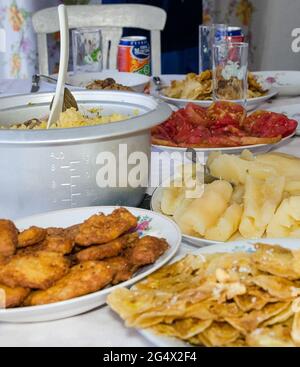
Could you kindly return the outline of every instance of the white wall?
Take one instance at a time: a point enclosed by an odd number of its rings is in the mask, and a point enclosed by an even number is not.
[[[252,29],[253,35],[253,41],[256,46],[254,62],[253,68],[259,70],[300,70],[300,53],[294,53],[291,48],[293,39],[291,33],[294,28],[300,28],[300,0],[254,0],[253,3],[256,10],[254,14]]]

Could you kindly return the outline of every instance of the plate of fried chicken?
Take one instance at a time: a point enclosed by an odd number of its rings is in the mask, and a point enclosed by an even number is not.
[[[96,308],[106,303],[106,296],[118,286],[128,287],[157,270],[170,260],[176,254],[181,242],[181,234],[176,224],[165,216],[143,209],[119,207],[88,207],[51,212],[20,219],[14,223],[6,219],[0,219],[0,321],[11,322],[36,322],[47,321],[70,317]]]

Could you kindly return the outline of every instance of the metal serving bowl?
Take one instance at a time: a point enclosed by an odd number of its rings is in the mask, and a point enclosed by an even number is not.
[[[0,216],[13,219],[37,213],[68,208],[99,205],[116,205],[137,206],[141,201],[145,193],[146,187],[111,187],[101,188],[97,180],[97,174],[102,166],[98,155],[103,152],[113,153],[116,158],[117,168],[124,164],[123,157],[119,157],[119,144],[127,144],[128,157],[132,152],[142,152],[146,154],[150,163],[151,146],[150,133],[150,128],[167,119],[171,113],[169,106],[150,96],[128,92],[104,91],[80,91],[73,93],[81,109],[87,109],[93,107],[101,107],[103,114],[110,114],[114,112],[132,115],[138,110],[138,115],[127,120],[103,125],[66,129],[40,130],[18,130],[0,129]],[[53,93],[40,93],[0,98],[0,125],[5,126],[25,121],[32,118],[41,118],[49,113],[49,106]],[[148,170],[142,173],[147,177]]]

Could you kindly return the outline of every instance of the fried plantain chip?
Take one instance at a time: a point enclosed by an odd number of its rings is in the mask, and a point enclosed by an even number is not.
[[[260,310],[268,303],[272,302],[276,302],[277,300],[276,298],[272,297],[266,292],[256,286],[249,286],[247,289],[247,293],[243,295],[241,295],[234,297],[234,300],[240,309],[245,312],[248,312],[252,310]]]
[[[259,310],[255,310],[245,314],[239,318],[226,318],[226,321],[239,331],[246,335],[247,333],[251,332],[257,328],[261,324],[265,321],[278,314],[289,307],[290,303],[284,302],[279,302],[277,303],[271,303],[266,305],[263,309]]]
[[[285,309],[281,312],[273,317],[272,317],[262,324],[262,326],[269,326],[280,323],[283,323],[291,318],[294,314],[293,310],[292,309],[292,305],[291,305]]]
[[[216,347],[226,346],[227,344],[232,343],[237,340],[240,336],[240,332],[229,324],[225,322],[213,322],[213,324],[208,328],[202,332],[203,337],[213,346]]]
[[[300,288],[295,287],[293,282],[283,278],[277,276],[269,275],[259,275],[253,278],[252,277],[252,282],[269,293],[272,296],[277,298],[281,300],[285,300],[294,298],[300,295]]]
[[[292,342],[289,326],[285,325],[278,324],[273,326],[264,328],[260,328],[253,331],[246,337],[246,341],[249,346],[256,347],[293,347],[296,345]]]
[[[212,322],[211,320],[203,320],[188,318],[176,321],[172,325],[164,324],[159,324],[151,329],[159,334],[177,337],[181,339],[185,340],[189,339],[202,332],[210,326]]]
[[[125,321],[127,326],[142,328],[149,328],[157,333],[177,338],[198,346],[289,346],[300,345],[300,280],[297,280],[299,253],[277,246],[258,244],[256,253],[219,253],[196,256],[189,255],[173,264],[166,266],[129,290],[117,289],[108,298],[108,303]]]
[[[298,259],[298,253],[292,254],[294,253],[290,250],[282,247],[263,244],[256,244],[255,247],[257,251],[251,256],[252,260],[256,267],[260,270],[274,275],[292,280],[300,279],[300,267]]]

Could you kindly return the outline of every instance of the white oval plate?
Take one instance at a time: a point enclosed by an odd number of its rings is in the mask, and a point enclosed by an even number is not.
[[[204,107],[209,107],[213,101],[209,100],[199,100],[183,99],[171,98],[164,95],[160,92],[155,92],[155,86],[152,86],[151,90],[154,95],[156,94],[157,96],[168,103],[174,104],[180,108],[184,107],[189,103],[194,103],[197,105]],[[247,111],[252,110],[256,108],[263,103],[277,95],[278,93],[277,89],[269,86],[269,92],[264,96],[247,99]],[[162,85],[165,86],[170,85],[172,80],[183,80],[185,77],[185,75],[161,75],[160,77],[162,81]],[[231,102],[239,102],[234,100]]]
[[[276,88],[280,96],[295,96],[300,95],[300,71],[261,71],[252,73],[255,74],[263,84],[267,88]]]
[[[78,73],[74,74],[72,71],[67,74],[66,82],[71,85],[75,87],[85,88],[88,83],[95,80],[103,80],[107,78],[112,78],[117,82],[115,83],[121,84],[125,86],[130,87],[136,91],[136,92],[143,93],[145,88],[150,81],[150,77],[138,73],[120,72],[117,70],[103,70],[102,72],[88,73]],[[56,78],[58,75],[51,75]]]
[[[222,253],[243,252],[250,252],[254,251],[253,244],[257,243],[257,240],[242,240],[244,241],[229,242],[225,244],[218,244],[203,248],[199,249],[190,249],[189,253],[197,255],[198,254],[204,254],[222,252]],[[191,347],[191,345],[184,342],[178,339],[170,337],[164,336],[159,335],[148,329],[143,330],[137,329],[139,333],[145,337],[149,342],[158,347]],[[300,245],[299,240],[295,239],[264,239],[262,242],[266,244],[275,245],[275,244],[280,245],[287,248],[294,249],[299,249]],[[178,257],[174,261],[179,259]]]
[[[271,150],[276,149],[289,142],[288,141],[296,134],[294,133],[284,138],[280,141],[274,144],[260,144],[244,146],[237,147],[211,148],[193,148],[193,151],[201,153],[201,152],[205,154],[205,156],[214,151],[219,151],[223,153],[232,154],[240,154],[243,150],[247,149],[253,153],[258,154],[266,153]],[[172,152],[176,151],[185,152],[189,148],[179,147],[173,147],[160,145],[152,144],[152,146],[162,151],[167,151]],[[273,108],[272,111],[277,112]]]
[[[177,225],[171,220],[162,215],[147,210],[136,208],[126,208],[134,215],[140,217],[138,230],[141,235],[150,235],[165,238],[171,247],[156,262],[156,263],[143,268],[131,279],[116,286],[106,288],[100,291],[94,293],[69,300],[47,305],[17,308],[0,310],[0,321],[17,323],[24,322],[41,322],[66,318],[80,314],[96,308],[106,303],[106,298],[110,292],[120,286],[127,287],[142,279],[157,270],[169,261],[176,253],[181,243],[181,234]],[[18,220],[15,223],[19,229],[24,229],[34,225],[42,227],[67,227],[81,222],[94,214],[101,212],[108,214],[118,207],[115,206],[102,206],[98,207],[91,207],[71,209],[51,212],[33,216]]]
[[[163,213],[161,209],[161,201],[162,197],[163,189],[162,187],[157,187],[159,188],[156,188],[152,195],[151,201],[150,204],[150,209],[156,213],[158,213],[166,216],[172,220],[172,216],[168,216],[164,214]],[[186,235],[183,232],[182,237],[183,241],[198,247],[201,247],[213,245],[217,243],[223,244],[223,242],[222,242],[207,240],[204,238],[197,237]]]
[[[296,135],[300,135],[300,108],[298,104],[294,104],[292,105],[288,105],[280,106],[268,109],[269,110],[273,112],[280,113],[284,114],[288,116],[288,118],[298,121],[298,126],[296,131]]]

